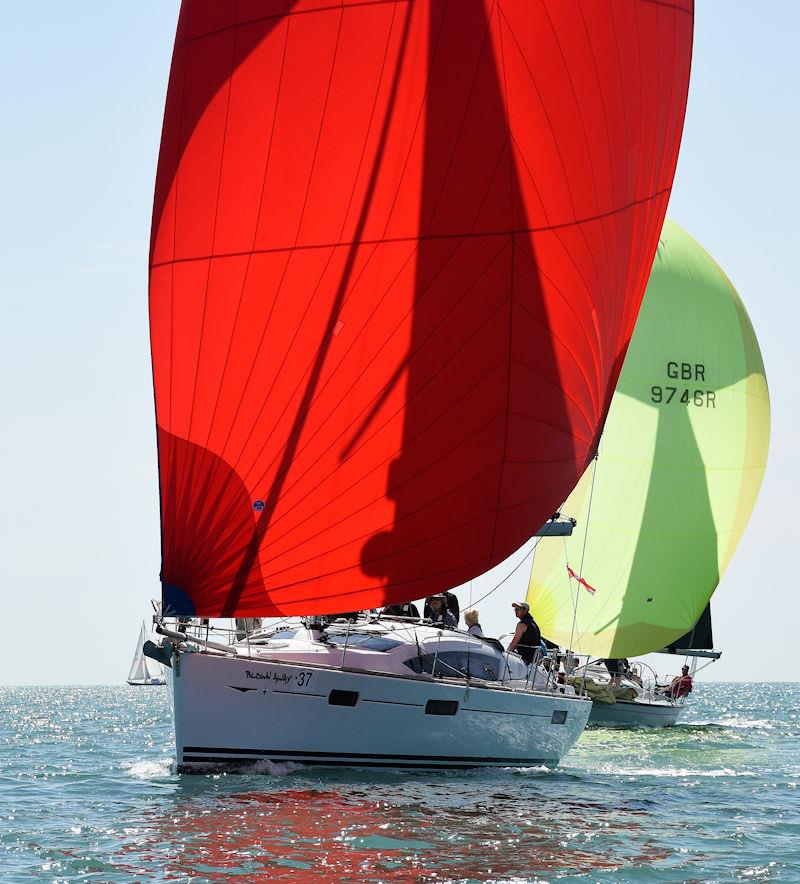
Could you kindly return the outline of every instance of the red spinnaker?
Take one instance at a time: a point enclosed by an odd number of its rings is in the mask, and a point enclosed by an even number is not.
[[[150,316],[160,464],[164,601],[171,612],[212,616],[332,613],[420,597],[473,578],[518,549],[568,495],[594,452],[647,280],[673,179],[685,109],[691,57],[692,0],[211,0],[184,0],[176,35],[155,192],[150,270]]]

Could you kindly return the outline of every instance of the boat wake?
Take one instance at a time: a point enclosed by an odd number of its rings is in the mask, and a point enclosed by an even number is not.
[[[133,778],[146,780],[163,778],[168,777],[175,773],[176,766],[174,759],[168,757],[157,759],[131,761],[123,762],[122,766]]]
[[[287,776],[298,770],[302,770],[304,765],[291,762],[273,762],[268,759],[253,761],[243,759],[240,764],[228,762],[224,763],[206,762],[194,762],[177,765],[177,773],[202,775],[215,774],[241,776],[257,775],[261,776],[265,775],[280,777]]]
[[[761,730],[772,730],[775,726],[773,722],[765,719],[746,719],[738,717],[732,717],[730,718],[724,718],[713,721],[704,721],[684,722],[683,726],[687,728],[707,729],[712,728],[726,729]]]
[[[260,760],[251,765],[247,768],[247,772],[275,776],[286,776],[302,768],[304,766],[291,762],[274,762],[266,760]]]
[[[517,775],[523,775],[527,776],[532,775],[546,775],[554,773],[554,768],[543,765],[535,765],[537,766],[521,767],[513,767],[504,769],[512,772]]]
[[[611,765],[601,767],[599,772],[616,776],[649,777],[685,777],[698,778],[749,777],[755,777],[758,773],[748,770],[736,770],[729,768],[707,769],[709,770],[685,768],[648,768],[640,767],[634,768],[620,767]]]

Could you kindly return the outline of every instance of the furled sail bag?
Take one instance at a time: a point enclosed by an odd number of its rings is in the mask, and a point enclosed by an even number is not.
[[[154,199],[150,281],[151,336],[159,451],[164,602],[172,613],[237,616],[344,611],[418,598],[472,578],[505,558],[534,532],[574,487],[595,447],[637,313],[671,188],[683,122],[691,58],[692,0],[658,3],[641,0],[480,0],[393,2],[382,0],[184,0],[176,34]]]
[[[579,523],[566,543],[541,544],[534,558],[528,600],[545,637],[585,653],[619,659],[660,649],[691,630],[705,609],[745,529],[760,489],[768,454],[770,419],[768,389],[758,342],[742,301],[723,271],[692,237],[669,220],[665,225],[641,310],[605,427],[598,461],[589,467],[564,507]],[[596,591],[589,595],[567,572],[566,561]]]

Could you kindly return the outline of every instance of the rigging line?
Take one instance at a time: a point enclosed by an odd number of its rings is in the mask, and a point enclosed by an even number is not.
[[[531,575],[532,575],[535,562],[535,557],[537,549],[536,544],[532,550],[531,565]],[[528,599],[528,595],[530,592],[530,578],[529,581],[529,586],[528,591],[526,594],[526,602]]]
[[[317,515],[346,495],[349,491],[393,459],[403,449],[399,448],[358,479],[343,489],[333,497],[318,506]],[[495,468],[498,464],[492,463],[479,473],[468,478],[457,486],[451,488],[427,503],[408,511],[403,518],[409,518],[425,508],[445,499]],[[326,531],[344,524],[380,501],[384,498],[380,494],[363,503],[355,510],[350,510],[332,521],[330,516],[326,523]],[[442,462],[461,446],[469,443],[501,416],[499,412],[460,441],[458,446],[435,460],[430,466],[434,467],[437,463]],[[302,522],[290,527],[278,535],[273,533],[272,543],[276,544],[281,541],[302,530]],[[281,549],[282,556],[309,542],[307,535],[301,533],[292,545]],[[231,504],[220,515],[220,519],[230,519],[233,514],[233,508]],[[373,532],[369,532],[351,538],[348,543],[366,539]],[[226,541],[235,535],[235,529],[231,529],[223,536]],[[395,522],[393,520],[380,526],[380,530],[388,530]],[[415,476],[401,482],[395,487],[400,488],[415,478]],[[273,526],[281,521],[282,515],[274,522]],[[312,494],[319,484],[307,493]],[[283,515],[291,515],[293,509]],[[342,544],[334,548],[339,549]]]
[[[168,498],[167,491],[175,487],[176,480],[174,463],[176,442],[172,434],[173,408],[173,364],[175,349],[175,329],[174,318],[175,296],[175,266],[173,261],[170,267],[169,300],[169,343],[168,372],[168,391],[166,397],[168,405],[168,417],[165,428],[170,435],[167,441],[167,451],[165,455],[169,462],[169,470],[165,483],[162,487],[162,463],[159,458],[159,498],[161,517],[160,543],[161,551],[161,562],[160,579],[164,564],[164,550],[169,549],[176,531],[176,514],[171,519],[165,518],[164,500]],[[176,147],[176,168],[174,184],[174,198],[172,212],[172,254],[174,259],[177,253],[177,234],[178,200],[180,192],[180,180],[178,172],[180,153],[179,147]],[[188,62],[184,56],[181,80],[180,103],[178,112],[179,132],[183,125]],[[150,256],[151,265],[149,275],[148,294],[149,310],[153,310],[152,271],[154,254],[154,238],[151,233]],[[154,392],[154,403],[156,407],[156,437],[158,437],[159,416],[155,380],[155,354],[151,342],[151,363],[153,372]]]
[[[293,561],[291,564],[263,573],[263,580],[277,576],[301,565],[305,565],[330,553],[340,550],[353,543],[367,540],[373,533],[372,529],[363,534],[329,548],[305,559]],[[495,469],[497,465],[496,463],[484,469],[476,476],[468,479],[455,488],[447,491],[430,503],[437,503],[448,498],[471,483]],[[477,516],[457,525],[452,529],[442,533],[442,538],[490,515],[493,510],[484,510]],[[292,546],[282,550],[278,558],[307,544],[308,538],[296,541]],[[411,518],[425,509],[425,504],[405,514],[401,520]],[[406,551],[425,544],[430,541],[423,540],[397,551],[399,552]],[[379,530],[385,531],[390,529],[397,522],[391,521],[383,524]],[[366,504],[347,517],[348,519],[364,510],[371,504]],[[521,501],[520,505],[526,505],[539,498],[531,498],[530,500]],[[493,567],[490,560],[483,559],[486,564],[486,569]],[[335,525],[342,524],[343,520],[338,520]],[[369,561],[378,562],[382,557]],[[269,563],[273,562],[275,558],[269,558]],[[279,586],[271,589],[279,589],[285,587]],[[281,538],[288,536],[288,531]],[[338,571],[334,571],[327,574],[338,573]]]
[[[249,18],[245,17],[232,24],[225,25],[184,38],[180,45],[183,47],[208,38],[216,36],[235,27],[256,25],[278,19],[289,19],[293,17],[305,16],[317,13],[324,13],[339,10],[344,8],[343,0],[316,7],[301,9],[290,9]],[[352,0],[347,5],[346,9],[356,9],[362,7],[375,7],[399,2],[410,3],[414,0]],[[648,0],[653,3],[661,2],[668,6],[664,0]]]
[[[536,537],[532,550],[525,554],[525,555],[520,561],[500,582],[485,594],[473,602],[476,605],[480,603],[491,595],[516,573],[528,559],[533,553],[534,555],[539,542],[542,538],[540,537]]]
[[[710,659],[705,663],[701,666],[697,667],[694,674],[696,675],[703,670],[717,661],[714,659]]]
[[[339,231],[340,241],[347,224],[356,191],[360,178],[369,139],[375,117],[378,100],[384,80],[385,71],[394,29],[396,5],[387,34],[387,39],[377,85],[371,107],[369,120],[364,132],[364,138],[350,194]],[[336,251],[332,248],[318,276],[317,281],[312,290],[304,312],[297,326],[285,352],[281,364],[281,368],[292,353],[293,346],[305,318],[311,309],[320,290],[329,267],[336,256]],[[258,425],[275,387],[276,372],[275,378],[268,388],[266,396],[262,397],[257,419],[254,423],[251,431],[240,445],[240,449],[232,463],[233,468],[237,470],[255,429]],[[298,250],[298,244],[305,212],[305,206],[308,198],[316,155],[321,140],[325,114],[327,111],[328,97],[325,104],[318,134],[314,160],[311,167],[302,216],[298,224],[297,233],[290,257]],[[308,374],[313,370],[315,360],[311,359],[295,388],[289,401],[281,413],[281,418],[290,403],[295,401],[296,394],[301,390]],[[264,326],[258,348],[255,353],[248,378],[248,384],[266,336],[270,329],[271,313]],[[281,293],[283,281],[282,277],[273,303],[277,303]],[[259,457],[271,436],[270,435],[259,450]],[[333,81],[333,66],[335,66],[335,56],[334,56],[329,88]],[[249,257],[259,252],[255,248],[255,240]],[[244,399],[242,395],[237,410],[237,415]],[[225,445],[226,449],[231,434],[229,431]],[[346,296],[342,303],[342,308],[347,300]]]
[[[305,217],[311,185],[319,154],[328,111],[341,39],[344,12],[342,8],[331,60],[324,100],[319,118],[314,148],[308,173],[308,178],[295,234],[294,242],[288,253],[275,289],[275,293],[266,322],[263,326],[258,346],[254,353],[246,382],[237,407],[237,414],[241,407],[252,379],[265,338],[269,332],[275,307],[281,299],[294,250],[298,243]],[[292,350],[292,346],[299,332],[301,325],[311,309],[323,278],[334,256],[331,251],[307,300],[300,320],[269,386],[256,419],[256,426],[260,420],[262,412],[271,395],[280,374]],[[243,451],[233,460],[232,467],[236,470]],[[233,423],[227,435],[226,444],[232,433]],[[314,359],[312,366],[317,365]]]
[[[380,239],[371,241],[365,240],[360,240],[361,245],[370,244],[375,246],[371,254],[367,258],[363,268],[359,272],[354,281],[353,288],[357,284],[367,265],[372,259],[378,246],[384,242],[383,234]],[[403,188],[399,184],[392,203],[392,206],[389,211],[386,222],[384,226],[384,234],[388,227],[391,219],[391,215],[398,196]],[[314,248],[320,247],[323,248],[335,248],[338,246],[346,246],[351,247],[357,244],[355,241],[345,242],[341,242],[341,235],[338,242],[320,246],[314,246]],[[384,62],[381,68],[381,83],[383,79],[383,73],[387,56],[388,50],[394,24],[394,13],[387,38],[387,45],[386,52],[384,56]],[[257,250],[253,249],[251,254],[257,254],[269,252],[280,251],[280,249],[277,250],[273,249]],[[401,179],[405,172],[411,152],[412,148],[410,147],[404,163]],[[407,17],[404,35],[401,39],[401,43],[405,44],[405,35],[407,32],[410,20],[410,12],[408,17]],[[244,444],[239,454],[233,464],[234,468],[238,466],[238,462],[244,450]],[[293,393],[290,401],[294,401],[295,395],[302,385],[302,381],[295,389]],[[294,251],[298,251],[307,247],[305,246],[295,244],[295,246],[291,247]],[[407,263],[414,257],[414,252],[412,252],[403,264]],[[352,204],[352,192],[351,194],[351,198],[348,204],[347,212],[349,216],[350,205]],[[358,176],[360,173],[360,166],[356,178],[356,182],[353,187],[353,192],[354,194]],[[415,126],[412,138],[412,144],[416,135],[417,127]],[[391,287],[391,284],[382,297],[381,300],[388,294]],[[370,123],[367,130],[367,134],[370,131],[372,123],[372,117],[371,115]],[[252,431],[245,441],[245,446],[252,435]],[[323,389],[324,390],[327,385],[328,381],[326,381],[321,390],[320,391],[320,395]],[[306,370],[306,373],[311,370],[312,366],[310,363]],[[424,100],[420,110],[420,116],[424,107]],[[345,297],[342,306],[348,301],[348,297]],[[344,359],[348,355],[349,349],[353,349],[351,344],[351,348],[348,349],[348,353],[346,353]],[[261,407],[263,409],[266,404],[265,400]],[[376,91],[376,97],[375,102],[377,102],[378,93]],[[402,267],[400,272],[399,270],[396,279],[399,275],[403,268]],[[396,240],[386,240],[384,241],[391,242]],[[398,62],[398,70],[399,72],[400,62]],[[373,112],[374,114],[375,103],[373,106]],[[342,223],[346,223],[347,214],[344,220],[346,221]],[[255,484],[260,484],[263,479]],[[411,238],[404,238],[410,241],[411,241]],[[437,36],[437,47],[438,45],[438,34]],[[316,397],[311,401],[316,401]],[[288,402],[284,409],[288,407]],[[426,96],[427,94],[427,86],[426,88]],[[227,440],[225,444],[227,447]]]
[[[447,313],[415,348],[404,357],[383,389],[379,390],[349,423],[346,428],[347,434],[352,437],[340,454],[340,463],[342,463],[385,428],[415,396],[421,395],[434,381],[431,377],[413,394],[406,398],[405,405],[398,408],[365,438],[366,427],[374,421],[375,416],[385,401],[388,390],[395,385],[404,372],[408,370],[412,361],[448,320],[451,314]],[[390,337],[370,359],[366,367],[346,390],[347,395],[359,383],[382,352],[393,339],[396,332],[413,314],[410,309],[395,327]],[[505,243],[501,248],[482,269],[464,292],[465,297],[475,288],[508,247]],[[484,326],[478,326],[449,358],[454,359],[467,349],[469,344],[484,331]],[[423,295],[432,289],[439,276],[457,253],[459,246],[446,259],[431,282],[423,291]],[[324,426],[324,421],[298,449],[297,457],[304,453]],[[278,457],[276,453],[262,472],[255,485],[261,484],[269,473]],[[258,459],[272,440],[275,430],[274,426],[257,453],[254,461]],[[281,419],[288,409],[294,404],[298,387],[287,401],[276,421]],[[328,413],[328,417],[332,417],[346,400],[343,395]],[[355,338],[337,367],[341,366],[355,347],[357,340]],[[329,383],[329,378],[321,387],[311,404],[313,405],[322,394]],[[384,301],[396,281],[397,275],[381,297],[380,304]],[[334,439],[321,454],[326,454],[342,440]],[[486,322],[503,308],[501,303],[488,316]],[[248,470],[244,477],[249,476],[256,467],[255,462]],[[365,321],[358,333],[362,334],[371,316]],[[286,487],[286,493],[293,489],[293,484]],[[307,368],[304,377],[309,372]]]
[[[297,412],[289,438],[275,478],[265,499],[266,503],[264,512],[255,525],[251,539],[229,591],[223,610],[227,612],[237,606],[245,587],[246,580],[258,557],[261,541],[269,526],[285,480],[286,465],[293,459],[307,420],[307,409],[320,381],[330,345],[332,331],[350,282],[356,258],[355,250],[349,251],[332,304],[326,333]],[[368,212],[373,200],[375,188],[388,137],[388,119],[382,128],[367,187],[365,198],[354,233],[357,241],[362,235]],[[399,57],[404,59],[409,33],[409,23],[407,19],[401,40]],[[398,78],[394,77],[391,89],[389,105],[394,101],[398,87]]]
[[[548,110],[548,104],[543,98],[536,79],[507,17],[500,8],[498,18],[502,16],[508,31],[523,61],[533,88],[537,95],[548,128],[553,140],[563,177],[563,181],[569,198],[573,216],[577,215],[574,196],[570,183],[570,178],[565,165],[564,155],[558,148],[560,140]],[[577,94],[558,39],[558,33],[545,7],[543,7],[544,14],[548,21],[552,35],[564,65],[564,73],[571,89],[575,106],[579,106]],[[598,289],[602,289],[601,275],[594,252],[590,247],[584,228],[578,228],[591,258]],[[598,213],[600,209],[597,186],[593,168],[591,168],[591,154],[584,125],[582,125],[595,196],[595,205]],[[589,286],[581,271],[573,261],[576,270],[588,292],[597,291]],[[501,52],[503,47],[502,34],[502,24],[499,25]],[[555,237],[561,242],[560,236]],[[570,250],[564,250],[571,255]],[[582,124],[583,118],[579,115]]]
[[[572,630],[570,640],[570,645],[572,642],[576,620],[577,608],[577,593],[573,605],[573,611]],[[569,562],[566,538],[565,536],[563,540],[565,561],[565,566],[569,569]],[[568,583],[570,590],[570,595],[572,598],[573,584],[572,578],[568,569],[567,573],[568,579]],[[578,594],[580,591],[580,584],[578,584],[576,588]],[[571,646],[568,650],[572,650]]]
[[[215,422],[221,395],[224,387],[245,290],[249,276],[252,259],[252,249],[255,245],[264,205],[264,196],[269,173],[278,112],[283,86],[287,52],[289,41],[289,24],[287,20],[284,37],[275,101],[272,111],[272,120],[267,144],[258,208],[254,225],[251,252],[247,256],[232,327],[226,351],[217,393],[211,413],[205,444],[208,448]],[[205,497],[211,485],[217,478],[221,458],[209,472],[201,490],[201,496]],[[241,396],[220,453],[223,456],[233,430],[243,400]],[[212,507],[209,508],[209,514],[216,510],[221,496],[224,492],[224,483]],[[267,320],[269,322],[277,300],[277,296],[270,309]],[[202,529],[207,529],[208,517],[202,522]]]
[[[473,223],[472,227],[468,233],[464,234],[464,238],[472,235],[474,226],[477,220],[477,216],[476,214],[476,218]],[[489,193],[489,189],[487,189],[485,196],[484,194],[484,199],[482,200],[481,205],[482,206],[486,199]],[[446,264],[452,258],[454,253],[447,258]],[[498,254],[498,256],[500,255],[505,247],[505,245]],[[499,159],[502,159],[502,152],[498,160],[499,163]],[[387,291],[388,293],[388,288]]]
[[[594,80],[598,98],[597,105],[601,111],[605,134],[606,154],[608,165],[609,180],[614,181],[614,173],[611,144],[612,144],[611,129],[609,122],[607,101],[604,92],[595,48],[590,36],[591,31],[586,18],[586,8],[580,5],[578,7],[583,27],[583,32],[592,61],[592,67],[594,74]],[[619,266],[620,256],[620,236],[614,236],[614,253],[613,266]],[[604,241],[607,253],[609,253],[609,249],[604,226],[602,226]],[[611,285],[611,274],[609,265],[609,285]],[[612,187],[612,199],[616,195]]]
[[[469,478],[463,483],[456,488],[448,491],[436,498],[436,502],[443,500],[460,489],[465,487],[480,476],[485,475],[498,465],[494,464],[481,471],[478,477]],[[290,565],[269,572],[264,574],[264,578],[274,576],[300,564],[305,564],[326,554],[323,552],[301,561],[295,561]],[[366,534],[362,534],[336,546],[327,550],[326,552],[332,552],[342,548],[349,543],[364,540],[372,533],[370,531]],[[458,525],[454,530],[458,530],[475,521],[488,515],[492,510],[482,511],[475,519],[471,519],[464,523]],[[307,539],[300,539],[291,546],[281,552],[282,555],[289,551],[302,547],[307,541]],[[426,507],[421,506],[406,514],[403,518],[408,518],[421,511]],[[370,504],[366,504],[350,514],[349,518],[364,510]],[[486,563],[485,571],[501,562],[493,562],[484,560]],[[520,502],[520,505],[527,505],[538,499],[534,497]],[[392,523],[387,523],[382,526],[382,530],[387,530]],[[287,532],[280,537],[282,538],[288,536],[289,532]],[[340,520],[333,524],[341,524],[343,520]],[[428,541],[421,541],[422,545]],[[416,546],[421,544],[413,544]]]
[[[232,91],[232,77],[235,70],[240,31],[236,29],[233,35],[230,65],[231,72],[228,78],[225,102],[225,109],[214,203],[213,221],[211,233],[211,251],[215,251],[222,184],[224,174]],[[187,438],[191,440],[197,401],[198,379],[204,358],[203,347],[206,329],[212,262],[208,261],[206,267],[199,335],[197,342],[187,434]],[[195,473],[198,448],[193,446],[189,457],[185,459],[178,481],[175,512],[177,517],[186,522],[192,504],[191,496],[187,493],[189,486],[188,478],[192,477]]]
[[[434,207],[431,214],[431,219],[429,227],[433,224],[433,219],[438,206],[441,201],[453,163],[458,144],[462,134],[469,109],[472,95],[475,89],[475,84],[477,83],[479,68],[479,64],[475,70],[471,88],[464,109],[459,127],[452,148],[451,153],[446,172],[439,188],[438,194],[434,203]],[[484,197],[477,212],[469,231],[462,236],[460,234],[456,235],[452,235],[448,238],[455,236],[463,240],[450,255],[446,259],[437,272],[435,277],[426,288],[425,292],[432,288],[436,279],[454,256],[457,250],[461,248],[465,239],[474,235],[474,228],[477,223],[480,212],[491,190],[491,185],[486,190]],[[420,115],[427,105],[430,83],[432,76],[433,64],[439,44],[439,39],[445,23],[445,16],[443,13],[436,37],[436,42],[433,48],[433,55],[431,59],[431,66],[426,87],[423,105],[420,111]],[[490,25],[488,21],[481,50],[481,59],[487,45],[490,31]],[[392,206],[384,229],[384,234],[388,227],[391,215],[391,211],[393,211],[394,205],[401,188],[399,185],[392,204]],[[408,262],[416,252],[421,241],[428,238],[427,233],[426,235],[417,237],[417,245],[412,253],[404,264]],[[376,247],[384,242],[401,241],[409,239],[408,237],[404,237],[397,240],[385,239],[383,238],[378,241],[373,241]],[[475,284],[491,265],[493,261],[482,270],[475,282]],[[389,288],[381,297],[381,301],[389,294]],[[321,395],[322,391],[327,384],[326,380],[318,395]],[[503,154],[501,150],[498,160],[498,166]],[[505,247],[504,245],[496,257],[500,255],[504,251]],[[412,353],[406,358],[408,360],[416,354]],[[368,260],[370,261],[375,252],[374,249]],[[346,353],[339,365],[341,365],[347,355]],[[364,240],[361,244],[365,244],[369,241]],[[390,381],[387,390],[389,385],[393,385],[394,381]],[[259,484],[263,479],[263,475],[261,480],[254,484]],[[288,402],[286,408],[293,399],[294,393],[292,399]],[[416,135],[416,126],[414,132],[414,138]],[[431,239],[439,238],[434,235]],[[446,321],[448,317],[445,317],[442,322]],[[404,172],[406,167],[404,162]],[[382,397],[385,393],[385,391],[381,395]],[[349,349],[352,349],[353,344]],[[359,281],[357,277],[356,282]],[[421,345],[416,348],[419,349]],[[315,395],[315,402],[317,397]],[[406,161],[408,160],[408,155]],[[262,446],[262,451],[264,446]],[[410,147],[409,152],[410,155]]]
[[[599,445],[594,457],[594,464],[586,520],[586,527],[584,533],[579,572],[579,577],[583,578],[583,570],[590,526],[590,519],[597,468],[599,457]],[[571,651],[576,629],[578,601],[580,595],[580,583],[576,588],[576,594],[574,606],[572,627],[570,637],[570,649]]]
[[[652,152],[649,180],[654,181],[664,175],[664,169],[675,165],[665,162],[668,145],[679,143],[680,139],[675,137],[672,132],[679,133],[686,113],[681,113],[682,102],[674,100],[677,83],[684,81],[676,75],[680,62],[679,57],[681,44],[677,36],[679,27],[677,16],[673,15],[667,20],[672,23],[668,36],[672,39],[664,40],[658,39],[659,52],[662,46],[672,44],[671,64],[667,79],[667,100],[663,123],[663,136],[657,149]],[[662,86],[662,65],[658,64],[656,68],[656,94],[658,100],[664,93]],[[656,249],[660,233],[660,229],[652,231],[656,239]],[[671,153],[674,163],[677,160],[674,149]],[[677,88],[680,95],[680,84]],[[655,29],[658,33],[658,23]],[[653,218],[653,225],[657,220]]]
[[[514,329],[516,238],[513,234],[510,241],[511,249],[509,268],[508,297],[508,320],[507,371],[505,389],[506,398],[503,437],[503,458],[501,462],[497,489],[495,513],[490,554],[494,555],[497,542],[497,534],[501,508],[508,443],[513,376]],[[521,189],[515,165],[511,137],[508,91],[502,29],[500,25],[500,11],[498,6],[499,60],[494,53],[495,75],[497,79],[497,89],[502,92],[501,100],[504,106],[509,160],[509,217],[511,229],[515,226],[514,208],[515,198]],[[494,6],[487,17],[487,26],[491,25],[491,18],[494,14]]]

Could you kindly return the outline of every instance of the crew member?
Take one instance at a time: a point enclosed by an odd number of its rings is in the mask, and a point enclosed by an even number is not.
[[[541,633],[539,628],[530,613],[528,602],[514,602],[512,607],[518,622],[514,635],[508,647],[508,652],[516,651],[526,664],[530,665],[538,654],[541,654]]]
[[[693,686],[693,682],[689,672],[689,666],[685,664],[682,668],[682,674],[673,679],[666,693],[675,700],[681,698],[692,692]]]
[[[396,604],[388,606],[383,609],[382,614],[392,616],[419,619],[419,612],[416,606],[412,603],[404,603],[402,604]]]
[[[604,659],[603,662],[608,671],[611,676],[611,683],[619,686],[623,669],[624,660],[616,658],[611,658],[609,659]]]
[[[479,622],[478,612],[475,610],[469,610],[465,612],[465,624],[467,625],[469,634],[479,637],[483,637],[483,632]]]
[[[455,628],[456,624],[456,620],[447,608],[447,601],[444,593],[429,597],[428,602],[430,609],[430,619],[434,625],[451,628]]]
[[[460,617],[460,610],[458,600],[454,593],[448,592],[440,594],[445,598],[447,608],[453,617],[456,625],[458,624]],[[424,617],[431,619],[431,614],[430,601],[432,597],[428,597],[425,602],[424,609]]]

